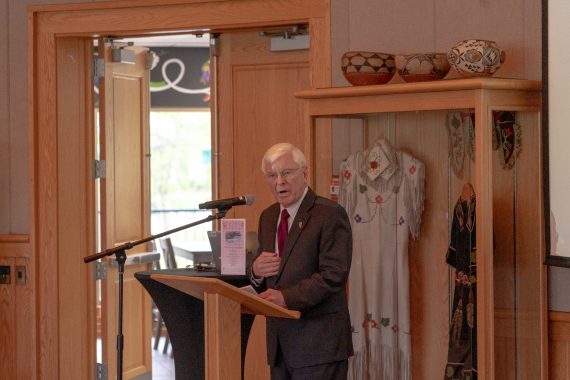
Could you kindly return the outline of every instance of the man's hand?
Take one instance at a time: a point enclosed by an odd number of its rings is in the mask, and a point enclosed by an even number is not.
[[[279,306],[286,308],[287,308],[283,295],[280,291],[273,289],[269,289],[259,294],[260,297]]]
[[[253,273],[256,278],[261,278],[273,276],[277,275],[279,268],[280,262],[280,258],[276,253],[264,251],[257,257],[253,263],[252,268]]]

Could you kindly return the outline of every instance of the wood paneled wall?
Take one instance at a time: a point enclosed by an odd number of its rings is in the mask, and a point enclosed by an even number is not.
[[[501,0],[497,1],[477,0],[468,2],[451,0],[429,0],[425,1],[407,0],[401,2],[386,0],[332,0],[332,42],[333,84],[337,86],[349,86],[348,82],[342,77],[340,66],[341,55],[348,50],[361,50],[394,53],[406,53],[447,52],[454,44],[464,39],[477,38],[495,40],[499,46],[507,52],[506,61],[496,75],[500,77],[541,80],[541,0]],[[397,74],[392,83],[401,81]],[[451,72],[448,77],[456,77],[455,73]]]
[[[31,185],[29,179],[29,159],[27,81],[27,5],[46,1],[24,0],[20,1],[10,0],[0,0],[0,51],[4,52],[0,56],[0,229],[0,233],[11,234],[25,234],[30,233],[30,209],[29,194]]]

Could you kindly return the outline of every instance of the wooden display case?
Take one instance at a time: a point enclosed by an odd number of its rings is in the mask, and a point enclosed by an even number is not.
[[[296,97],[304,99],[311,140],[304,147],[311,158],[311,181],[318,194],[328,194],[339,164],[347,155],[367,147],[379,137],[387,138],[395,148],[410,152],[425,164],[425,197],[420,239],[411,241],[408,248],[410,279],[410,294],[413,379],[443,379],[447,356],[451,303],[453,299],[453,272],[445,262],[454,204],[466,182],[472,183],[477,197],[476,211],[477,225],[477,350],[479,379],[547,379],[546,270],[543,264],[544,256],[540,113],[541,103],[541,83],[536,81],[489,78],[472,78],[425,82],[337,88],[313,89],[297,92]],[[446,124],[451,109],[474,113],[474,159],[465,156],[461,171],[452,170],[449,153],[450,142]],[[505,168],[500,150],[493,150],[493,111],[514,111],[520,130],[521,147],[511,168]]]

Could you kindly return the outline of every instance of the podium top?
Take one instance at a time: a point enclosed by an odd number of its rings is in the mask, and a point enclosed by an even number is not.
[[[150,273],[150,278],[163,284],[199,299],[204,300],[204,293],[218,294],[241,304],[241,313],[258,314],[273,317],[296,319],[300,318],[300,312],[283,308],[259,297],[216,278],[208,277],[192,277],[192,276],[161,273]]]

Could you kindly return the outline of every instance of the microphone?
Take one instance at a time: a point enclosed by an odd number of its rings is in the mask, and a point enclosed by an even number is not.
[[[254,203],[255,199],[254,195],[250,194],[246,194],[245,196],[241,196],[232,198],[223,199],[210,201],[199,204],[199,209],[228,209],[234,206],[241,205],[251,205]]]

